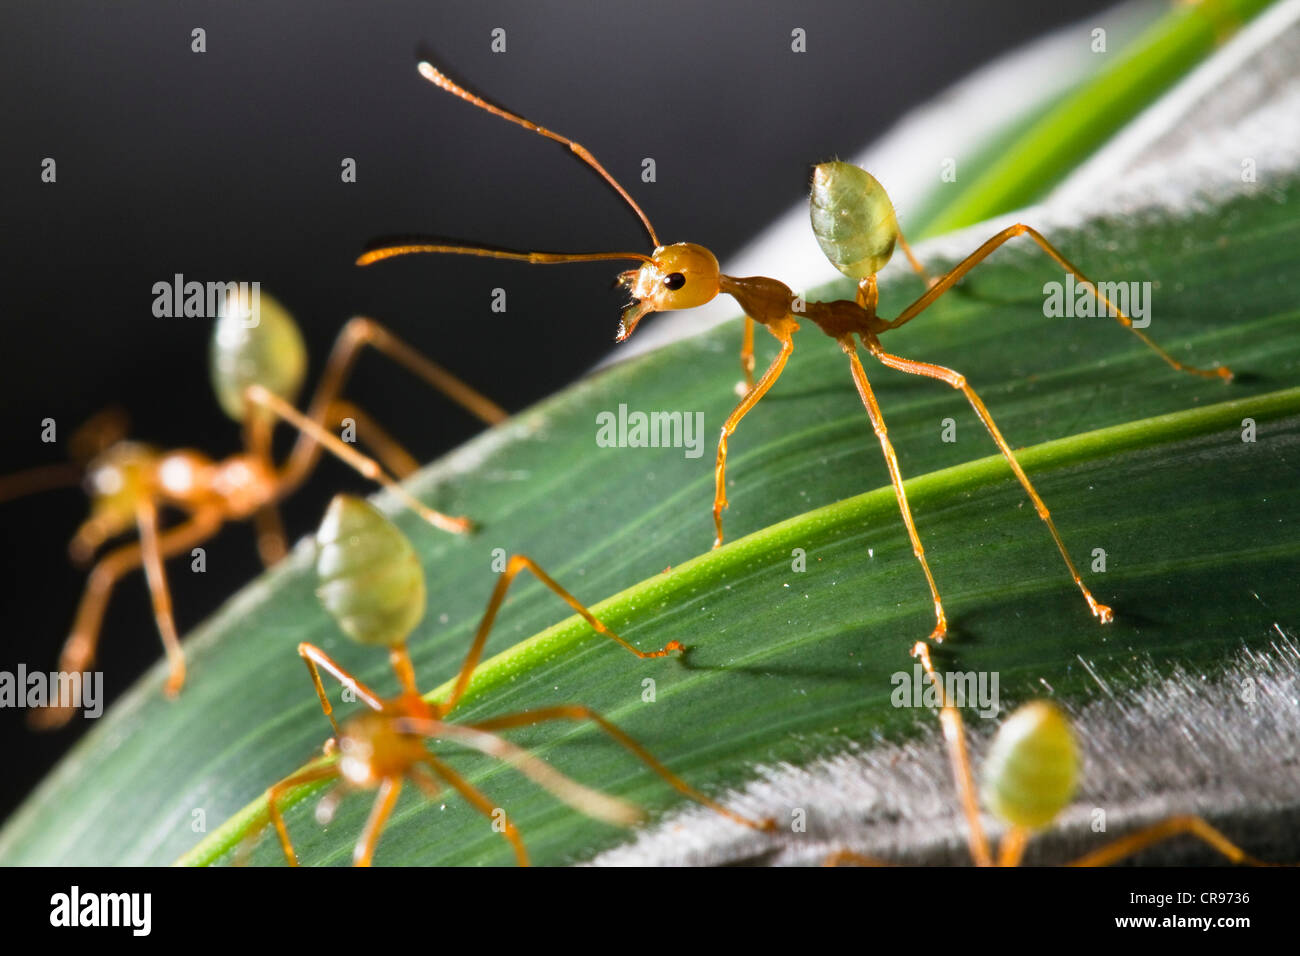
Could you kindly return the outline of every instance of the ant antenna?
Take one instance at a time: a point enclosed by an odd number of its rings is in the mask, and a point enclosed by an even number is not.
[[[515,252],[485,247],[413,241],[383,246],[368,251],[358,257],[355,264],[363,267],[388,258],[420,253],[461,254],[526,262],[532,264],[544,264],[612,260],[634,260],[646,262],[654,262],[650,257],[636,253],[573,253]]]
[[[421,61],[418,66],[421,75],[436,86],[496,116],[516,124],[566,146],[581,160],[600,175],[623,199],[639,217],[656,249],[661,245],[654,229],[646,214],[619,183],[587,149],[578,143],[497,106],[464,89],[427,61]]]

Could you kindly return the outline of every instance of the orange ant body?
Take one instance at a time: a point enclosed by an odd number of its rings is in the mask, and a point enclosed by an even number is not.
[[[337,763],[312,766],[277,783],[267,791],[267,808],[289,865],[298,864],[278,802],[286,792],[313,781],[337,779],[341,786],[327,795],[317,816],[329,819],[340,795],[349,791],[377,790],[371,813],[354,850],[354,864],[369,866],[386,821],[407,778],[432,797],[445,783],[496,824],[502,811],[424,744],[426,739],[445,739],[504,761],[584,814],[626,826],[641,819],[639,809],[579,784],[499,735],[497,731],[557,720],[591,721],[682,794],[743,825],[766,830],[772,827],[771,821],[755,822],[731,811],[690,787],[631,737],[591,709],[580,705],[551,706],[464,723],[447,720],[464,696],[512,579],[527,569],[601,634],[641,659],[665,657],[684,648],[674,640],[658,651],[644,652],[617,636],[528,557],[514,554],[498,580],[448,698],[429,703],[420,695],[405,640],[424,615],[426,597],[423,572],[409,540],[373,506],[361,499],[341,494],[332,501],[318,533],[318,596],[343,630],[359,643],[387,647],[402,693],[383,699],[313,644],[300,644],[298,650],[307,665],[322,708],[335,732],[325,751],[339,753]],[[319,675],[322,668],[351,690],[370,709],[339,725]],[[521,865],[528,864],[528,855],[516,826],[507,819],[501,829]]]
[[[167,558],[185,552],[214,535],[225,522],[254,520],[260,556],[268,566],[285,554],[286,542],[276,504],[303,484],[325,448],[365,476],[393,490],[429,523],[453,533],[469,530],[470,522],[429,509],[404,491],[388,472],[402,478],[417,467],[413,459],[354,404],[338,397],[362,346],[370,345],[414,372],[484,421],[493,424],[507,417],[504,411],[367,318],[352,319],[337,337],[324,373],[305,414],[292,406],[306,371],[305,345],[291,315],[269,296],[262,293],[255,314],[241,292],[230,294],[214,327],[212,343],[212,381],[222,408],[243,427],[244,450],[220,461],[192,449],[165,451],[124,439],[125,425],[120,415],[102,414],[82,428],[72,442],[73,464],[20,473],[0,481],[0,500],[76,481],[83,473],[92,515],[78,529],[68,548],[75,563],[87,563],[105,542],[136,529],[140,539],[112,550],[93,566],[58,666],[63,672],[81,672],[91,667],[111,590],[125,573],[143,565],[152,599],[153,612],[171,666],[164,693],[174,697],[185,682],[185,665],[163,564]],[[367,442],[388,465],[388,470],[327,430],[327,423],[351,417]],[[271,458],[271,436],[277,418],[298,429],[299,438],[282,466]],[[64,703],[32,712],[32,723],[39,728],[56,728],[71,719],[74,709]],[[171,528],[160,529],[159,512],[164,509],[180,511],[186,519]]]
[[[1150,339],[1035,229],[1018,223],[998,233],[939,278],[931,280],[904,240],[892,204],[882,186],[864,170],[837,161],[816,166],[812,187],[813,232],[834,266],[859,284],[855,300],[806,302],[781,281],[765,277],[734,277],[722,273],[714,253],[695,243],[661,244],[647,216],[611,174],[582,145],[501,108],[464,89],[427,62],[421,62],[419,72],[433,84],[483,110],[564,145],[612,186],[639,217],[655,247],[649,256],[633,252],[572,254],[503,251],[487,247],[414,241],[372,248],[356,260],[361,267],[391,257],[416,253],[466,254],[541,264],[617,259],[640,261],[640,267],[620,274],[619,282],[633,298],[622,314],[616,340],[626,340],[646,314],[698,307],[723,294],[731,296],[745,313],[741,360],[748,390],[722,426],[715,465],[714,548],[723,543],[722,512],[727,506],[725,470],[729,439],[743,418],[778,380],[793,350],[793,336],[805,319],[838,343],[848,358],[850,374],[880,443],[905,526],[932,596],[937,621],[929,639],[941,642],[948,627],[943,605],[908,504],[903,481],[882,413],[858,355],[858,342],[879,362],[898,371],[936,379],[963,393],[1035,506],[1092,614],[1104,625],[1112,620],[1111,608],[1098,602],[1084,583],[1044,504],[982,401],[959,371],[890,354],[878,337],[911,321],[1004,242],[1025,234],[1089,290],[1112,315],[1174,369],[1209,378],[1231,379],[1228,368],[1200,369],[1179,362]],[[914,269],[929,281],[927,290],[892,321],[877,315],[877,274],[889,260],[896,246],[901,246]],[[780,343],[780,350],[765,372],[754,382],[753,323],[762,324]]]

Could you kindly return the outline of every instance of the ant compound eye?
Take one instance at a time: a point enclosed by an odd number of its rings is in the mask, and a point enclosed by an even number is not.
[[[686,282],[685,276],[680,272],[674,272],[664,278],[663,282],[664,286],[670,290],[675,291],[682,288]]]

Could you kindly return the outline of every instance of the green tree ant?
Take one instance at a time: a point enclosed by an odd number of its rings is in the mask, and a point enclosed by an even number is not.
[[[165,559],[186,552],[215,534],[226,521],[254,520],[260,558],[269,566],[286,553],[286,543],[277,505],[307,479],[324,448],[369,479],[389,488],[431,525],[458,534],[472,527],[466,518],[443,515],[413,498],[395,481],[416,469],[414,459],[357,406],[339,395],[363,347],[370,346],[402,365],[489,425],[505,419],[506,412],[368,318],[350,319],[336,339],[320,381],[305,414],[292,405],[303,383],[307,362],[305,343],[289,311],[262,292],[254,322],[247,290],[237,286],[224,300],[211,340],[211,377],[220,406],[243,429],[244,451],[218,461],[192,449],[166,451],[125,439],[125,423],[121,414],[100,414],[81,428],[71,442],[72,464],[39,468],[0,479],[0,500],[84,480],[92,512],[75,533],[68,550],[75,563],[86,564],[109,540],[135,530],[140,540],[114,548],[94,564],[59,661],[62,672],[81,672],[91,667],[111,590],[125,573],[143,565],[158,627],[171,668],[164,693],[175,697],[185,681],[185,665],[164,568]],[[283,465],[272,459],[271,438],[277,419],[293,426],[300,434]],[[387,466],[359,452],[329,430],[330,424],[351,418],[364,441]],[[75,709],[61,704],[31,712],[31,724],[44,730],[64,725]],[[160,511],[179,510],[186,518],[171,528],[161,528]]]
[[[996,732],[983,765],[982,787],[977,791],[968,753],[963,718],[945,692],[943,683],[935,673],[927,644],[919,641],[912,650],[940,695],[940,721],[965,821],[971,860],[978,866],[1017,867],[1032,834],[1050,825],[1072,800],[1079,774],[1079,751],[1068,719],[1058,706],[1043,700],[1029,701],[1012,713]],[[1200,816],[1180,814],[1142,828],[1071,861],[1067,866],[1090,867],[1111,865],[1166,840],[1185,835],[1199,840],[1236,865],[1272,866],[1248,854]],[[980,818],[980,795],[988,809],[1008,827],[995,855]],[[827,858],[826,865],[887,865],[883,861],[842,850]]]
[[[812,225],[818,242],[834,266],[859,284],[855,300],[806,302],[778,280],[765,277],[733,277],[722,273],[714,253],[695,243],[662,244],[644,211],[585,147],[469,92],[426,61],[419,64],[419,72],[427,81],[485,111],[562,144],[612,186],[641,220],[654,248],[649,255],[631,252],[585,253],[510,252],[486,247],[414,240],[372,248],[356,260],[361,267],[396,256],[419,253],[466,254],[541,264],[621,259],[641,262],[639,268],[621,273],[619,283],[633,299],[623,312],[615,340],[625,341],[647,314],[699,307],[721,294],[731,295],[744,314],[741,360],[747,391],[723,424],[717,451],[713,510],[715,549],[723,543],[722,512],[727,506],[725,471],[729,439],[743,418],[775,384],[793,351],[793,336],[805,318],[833,338],[848,357],[851,376],[882,448],[902,517],[933,598],[936,623],[929,639],[941,642],[948,628],[943,605],[910,510],[901,474],[882,413],[858,355],[858,342],[881,364],[902,372],[936,379],[963,393],[1034,504],[1092,614],[1103,624],[1112,621],[1112,609],[1098,602],[1085,585],[1041,499],[984,404],[960,372],[891,354],[880,345],[879,336],[914,319],[992,252],[1011,239],[1024,234],[1091,291],[1103,308],[1174,369],[1203,377],[1230,380],[1233,374],[1223,365],[1208,370],[1181,363],[1149,338],[1039,232],[1019,222],[1001,231],[944,274],[931,280],[906,243],[885,189],[864,170],[837,161],[816,166],[812,184]],[[877,274],[890,259],[896,246],[902,247],[913,268],[927,280],[928,289],[891,321],[877,315]],[[753,378],[753,325],[760,322],[780,343],[779,353],[756,382]]]
[[[396,697],[382,698],[314,645],[305,642],[298,647],[333,733],[325,752],[339,754],[336,762],[313,765],[273,785],[267,792],[267,811],[290,866],[298,862],[278,803],[287,792],[314,781],[338,780],[340,785],[325,796],[317,815],[327,821],[342,795],[355,790],[377,790],[372,811],[353,851],[355,865],[369,866],[387,820],[407,778],[432,797],[446,784],[488,819],[503,819],[493,803],[425,745],[425,739],[444,739],[504,761],[585,815],[616,824],[631,825],[642,817],[637,807],[579,784],[499,735],[497,731],[560,720],[592,722],[682,794],[743,825],[769,831],[775,824],[749,820],[701,794],[657,760],[642,745],[593,710],[581,705],[550,706],[461,724],[446,719],[463,699],[512,580],[527,569],[600,633],[641,659],[663,657],[683,649],[676,640],[656,651],[643,652],[613,632],[527,556],[513,555],[498,579],[449,696],[443,701],[427,702],[420,694],[405,640],[425,614],[426,594],[423,572],[410,541],[368,501],[341,494],[331,502],[317,536],[318,598],[346,634],[362,644],[387,648],[401,691]],[[321,669],[335,677],[370,709],[339,725],[320,677]],[[521,865],[528,865],[528,854],[518,830],[507,818],[501,830]]]

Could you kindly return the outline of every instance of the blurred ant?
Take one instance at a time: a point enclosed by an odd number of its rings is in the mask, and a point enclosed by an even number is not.
[[[334,734],[325,751],[338,757],[337,761],[315,764],[273,785],[267,792],[267,811],[289,865],[298,863],[279,804],[285,795],[301,786],[325,780],[340,781],[318,806],[317,820],[328,823],[342,795],[356,790],[377,790],[371,813],[354,849],[354,864],[367,867],[406,779],[433,797],[444,784],[459,793],[475,810],[497,823],[521,865],[528,865],[528,855],[518,830],[486,796],[425,745],[427,739],[446,740],[506,762],[583,814],[614,824],[631,825],[642,818],[638,808],[573,781],[540,759],[498,735],[498,731],[559,720],[588,721],[600,728],[679,792],[739,824],[762,830],[773,829],[772,821],[755,822],[728,809],[691,787],[634,739],[590,708],[575,704],[551,706],[464,723],[447,720],[464,696],[511,582],[523,569],[531,572],[600,633],[640,659],[660,658],[684,649],[676,640],[658,650],[644,653],[613,632],[528,557],[514,554],[497,582],[448,698],[430,703],[419,692],[405,639],[425,614],[426,592],[423,570],[409,540],[371,504],[359,498],[340,494],[332,501],[317,535],[318,597],[343,631],[359,643],[387,648],[401,691],[396,697],[383,698],[314,645],[305,642],[298,647]],[[335,677],[370,709],[339,725],[322,683],[321,669]]]
[[[966,823],[971,859],[978,866],[1014,867],[1020,864],[1030,835],[1049,826],[1072,799],[1079,774],[1079,750],[1067,717],[1055,704],[1037,699],[1021,706],[999,727],[984,762],[982,795],[989,810],[1008,827],[995,856],[981,822],[979,801],[966,745],[964,723],[932,665],[928,645],[918,641],[913,651],[940,696],[940,721]],[[1236,865],[1272,866],[1244,852],[1204,819],[1194,815],[1176,815],[1117,839],[1064,865],[1080,867],[1109,866],[1159,843],[1183,835],[1196,838]],[[827,858],[826,865],[888,865],[881,861],[849,851],[840,851]]]
[[[255,304],[245,288],[228,293],[214,327],[211,350],[211,377],[221,408],[243,428],[244,450],[220,461],[192,449],[166,451],[125,439],[125,417],[119,412],[100,413],[71,439],[72,464],[39,468],[0,479],[0,501],[82,480],[91,501],[91,515],[77,530],[68,548],[73,562],[87,564],[107,541],[134,530],[140,539],[107,552],[93,567],[58,664],[62,672],[83,672],[92,665],[105,610],[114,585],[128,572],[143,565],[152,600],[153,612],[171,668],[163,692],[175,697],[185,681],[185,665],[164,568],[165,559],[188,551],[215,534],[226,521],[254,520],[260,557],[269,566],[286,553],[286,540],[277,505],[303,483],[318,462],[322,448],[393,492],[432,526],[459,534],[472,527],[467,518],[448,516],[423,505],[395,482],[417,468],[416,462],[355,404],[338,396],[362,348],[369,345],[407,368],[489,425],[503,420],[506,412],[368,318],[350,319],[337,337],[320,381],[305,414],[292,404],[302,385],[307,367],[306,345],[292,316],[265,292]],[[349,418],[388,470],[330,432],[326,424]],[[64,725],[76,710],[68,702],[55,702],[28,715],[33,726],[47,730]],[[272,459],[271,438],[277,419],[299,430],[298,439],[283,465]],[[164,508],[184,512],[185,520],[167,529],[160,528],[159,513]]]

